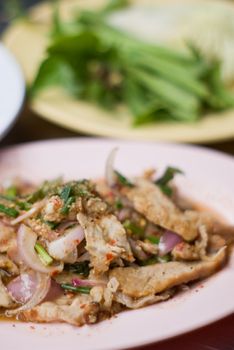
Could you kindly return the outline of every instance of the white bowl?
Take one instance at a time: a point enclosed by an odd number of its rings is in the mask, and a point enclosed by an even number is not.
[[[23,104],[25,93],[25,83],[23,75],[19,65],[15,59],[9,51],[0,43],[0,139],[4,138],[3,137],[13,124],[16,119]]]

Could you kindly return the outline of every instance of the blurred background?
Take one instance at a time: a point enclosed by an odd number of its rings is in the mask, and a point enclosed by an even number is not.
[[[72,132],[43,120],[31,111],[26,100],[21,110],[13,128],[4,138],[1,142],[2,146],[25,142],[30,141],[53,138],[66,137],[73,137],[77,136],[77,132]],[[23,16],[31,9],[33,5],[43,3],[43,1],[39,0],[0,0],[0,36],[4,33],[14,20]]]

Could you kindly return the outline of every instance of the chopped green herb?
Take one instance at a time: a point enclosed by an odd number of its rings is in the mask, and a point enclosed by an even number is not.
[[[52,257],[48,254],[44,247],[39,243],[37,242],[35,245],[35,249],[38,254],[39,257],[43,264],[47,266],[51,264],[53,261]]]
[[[60,224],[60,222],[50,221],[42,221],[49,226],[52,230],[56,229]]]
[[[164,173],[156,182],[159,185],[166,185],[173,179],[176,174],[183,174],[183,173],[180,169],[173,167],[167,167]]]
[[[137,260],[137,262],[140,266],[144,266],[151,265],[158,263],[165,263],[171,261],[171,256],[172,255],[168,254],[162,257],[156,256],[152,256],[149,258],[145,260]]]
[[[160,238],[155,236],[149,235],[151,236],[147,236],[146,239],[152,243],[155,244],[159,244]]]
[[[117,10],[123,9],[124,8],[128,6],[129,6],[130,3],[129,0],[110,0],[107,4],[103,9],[100,10],[101,14],[108,14]]]
[[[115,170],[115,174],[117,175],[117,179],[120,184],[124,186],[130,187],[134,187],[133,183],[129,182],[131,181],[129,180],[124,176],[122,174]]]
[[[15,198],[13,198],[13,197],[1,194],[0,195],[0,199],[6,200],[12,202],[16,201],[15,200]]]
[[[158,257],[158,262],[162,263],[171,261],[171,255],[170,254],[166,254],[166,255],[162,257]]]
[[[44,198],[48,195],[53,195],[57,193],[59,185],[61,184],[61,178],[57,178],[57,179],[50,181],[45,181],[39,189],[34,192],[30,194],[25,197],[26,201],[30,203],[31,204],[35,203],[35,202]]]
[[[173,193],[173,189],[168,185],[159,185],[160,188],[163,193],[169,197],[171,197]]]
[[[144,236],[144,229],[142,227],[138,226],[129,220],[125,220],[123,224],[124,228],[131,231],[134,234],[141,237]]]
[[[90,269],[88,260],[83,262],[79,262],[72,264],[66,264],[65,266],[65,270],[74,273],[81,275],[85,277],[87,277],[89,275]]]
[[[72,203],[75,201],[75,197],[72,195],[73,189],[71,185],[67,185],[61,189],[60,196],[62,200],[63,198],[64,204],[64,205],[61,210],[61,213],[65,215],[66,214],[68,214],[70,208]]]
[[[19,209],[27,211],[31,208],[31,204],[27,202],[20,201],[16,201],[16,205],[17,205]]]
[[[151,257],[145,260],[138,260],[138,264],[141,266],[145,266],[152,265],[158,263],[158,257],[156,256],[152,257]]]
[[[182,52],[152,43],[148,43],[111,25],[108,17],[111,12],[128,5],[132,1],[124,0],[112,0],[97,11],[82,10],[71,22],[60,20],[58,11],[55,9],[52,31],[47,52],[38,70],[31,88],[32,99],[39,90],[54,86],[60,86],[77,99],[81,99],[114,110],[124,103],[133,117],[133,126],[151,122],[170,121],[192,122],[204,115],[208,108],[215,111],[220,109],[233,107],[234,103],[233,93],[223,83],[220,72],[220,63],[209,61],[190,46],[186,52]]]
[[[71,186],[67,185],[66,186],[62,188],[60,195],[61,199],[65,200],[63,201],[66,202],[70,196],[72,188]]]
[[[65,203],[63,207],[62,207],[60,212],[65,215],[68,214],[72,204],[73,203],[75,202],[75,197],[73,196],[71,197],[69,197],[67,201]]]
[[[75,193],[77,193],[75,194],[79,197],[83,197],[91,195],[90,194],[90,192],[84,188],[77,188]]]
[[[93,190],[91,183],[87,180],[83,180],[79,181],[74,181],[67,183],[64,187],[60,188],[59,195],[62,200],[63,198],[64,204],[61,210],[61,213],[65,215],[68,214],[69,211],[72,203],[74,203],[76,199],[76,197],[89,197],[93,196],[92,190]]]
[[[93,184],[88,180],[84,179],[76,182],[73,191],[74,189],[74,194],[75,196],[84,197],[92,197],[93,195],[93,193],[92,193],[94,189]]]
[[[123,208],[123,204],[120,199],[117,199],[114,204],[116,209],[122,209]]]
[[[1,204],[0,205],[0,212],[1,212],[7,215],[8,216],[15,218],[19,215],[19,212],[14,208],[6,207],[5,205]]]
[[[64,284],[66,283],[59,285],[64,289],[68,291],[74,292],[76,293],[89,294],[91,289],[92,288],[88,286],[76,287],[70,284]]]
[[[167,168],[162,176],[154,182],[156,183],[160,188],[164,194],[165,193],[167,196],[171,196],[172,194],[172,188],[170,187],[170,183],[173,179],[176,174],[183,174],[183,173],[180,169],[172,167],[167,167]]]
[[[11,198],[15,198],[17,194],[17,190],[16,186],[11,186],[7,188],[6,191],[6,196]]]
[[[94,196],[93,191],[94,189],[92,184],[90,181],[83,179],[85,180],[77,181],[72,181],[66,184],[64,187],[60,188],[59,194],[60,196],[63,200],[64,201],[64,205],[61,210],[61,213],[65,215],[68,214],[69,211],[72,203],[74,203],[76,199],[76,197],[83,197],[87,198],[92,197]]]
[[[27,197],[27,201],[32,204],[39,200],[43,199],[45,196],[45,194],[43,190],[42,189],[38,189],[38,190],[34,192]]]

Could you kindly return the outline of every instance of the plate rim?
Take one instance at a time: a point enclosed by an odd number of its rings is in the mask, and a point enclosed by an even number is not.
[[[95,137],[104,137],[112,139],[118,138],[121,131],[113,132],[110,136],[109,130],[101,131],[96,128],[85,127],[76,125],[71,121],[67,122],[65,118],[61,118],[59,112],[56,115],[55,111],[51,114],[47,109],[47,105],[50,109],[51,104],[41,103],[40,96],[37,100],[32,102],[30,109],[39,117],[53,124],[57,125],[66,129],[74,132],[81,133],[85,136],[85,135],[89,135]],[[230,129],[218,135],[216,133],[209,136],[200,136],[198,132],[195,136],[189,137],[186,136],[173,138],[174,139],[163,137],[162,139],[153,137],[150,137],[149,142],[182,143],[187,143],[206,144],[208,145],[215,142],[219,142],[231,140],[234,138],[234,128]],[[143,142],[147,142],[146,136],[136,136],[132,134],[127,133],[127,135],[122,135],[122,140],[130,141]],[[234,116],[234,109],[230,109],[229,112],[233,112]],[[76,116],[74,116],[73,119],[76,120]],[[222,118],[222,116],[217,116],[218,118]],[[178,126],[179,122],[174,125]],[[157,125],[156,122],[153,126]],[[172,123],[169,124],[172,125]]]
[[[94,142],[112,143],[117,142],[131,145],[132,144],[139,144],[153,146],[157,145],[164,146],[169,146],[177,148],[187,148],[194,151],[199,150],[208,154],[216,155],[220,157],[223,157],[230,161],[234,162],[234,153],[233,155],[220,150],[210,148],[209,146],[199,144],[187,143],[168,141],[155,141],[127,140],[119,138],[108,138],[96,136],[97,137],[89,136],[82,136],[76,135],[78,136],[63,137],[47,138],[38,140],[34,140],[16,144],[6,145],[0,148],[0,153],[11,150],[19,148],[23,148],[40,144],[48,143],[48,144],[52,143],[69,142],[73,141],[74,142],[87,142],[96,143]]]

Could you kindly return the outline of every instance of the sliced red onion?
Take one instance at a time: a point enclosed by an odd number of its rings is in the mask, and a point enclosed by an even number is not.
[[[37,285],[37,277],[35,272],[30,272],[32,273],[23,273],[19,276],[14,279],[7,285],[7,289],[12,298],[15,302],[23,304],[29,301],[34,293],[36,289]]]
[[[23,214],[19,216],[15,219],[11,221],[11,225],[15,225],[21,222],[26,219],[30,218],[32,216],[43,207],[45,202],[43,201],[36,203],[32,208]]]
[[[67,256],[74,251],[81,241],[84,239],[85,235],[83,230],[79,225],[68,230],[64,235],[53,241],[47,244],[48,252],[53,258],[58,260],[62,260],[66,259]]]
[[[58,264],[60,265],[52,266],[44,266],[34,249],[37,240],[37,236],[36,233],[32,231],[29,227],[23,224],[21,224],[18,231],[17,236],[17,244],[19,253],[24,263],[33,270],[36,271],[43,273],[51,274],[52,275],[61,272],[63,269],[63,263]]]
[[[183,239],[179,235],[174,232],[167,230],[166,230],[162,236],[161,236],[158,247],[159,249],[159,255],[162,256],[166,255],[168,253],[173,250],[174,247],[179,243],[183,241]]]
[[[58,298],[64,294],[64,290],[61,287],[55,280],[51,279],[51,285],[48,293],[43,301],[44,302],[49,301],[53,301]]]
[[[99,281],[93,280],[84,279],[74,278],[72,281],[73,286],[77,287],[82,286],[92,286],[90,287],[97,286],[106,286],[107,283],[103,281]]]
[[[106,162],[105,173],[106,180],[109,187],[111,187],[115,186],[116,182],[116,175],[114,171],[114,162],[118,148],[114,148],[110,153],[108,157]]]
[[[13,280],[7,287],[12,296],[14,295],[15,300],[21,300],[21,302],[26,301],[25,304],[16,309],[6,311],[6,316],[11,316],[23,311],[31,309],[41,303],[45,298],[50,290],[51,282],[50,276],[48,275],[36,272],[35,275],[35,283],[30,275],[28,278],[23,277],[23,278],[17,280],[17,281]],[[23,291],[27,291],[26,296],[27,297],[23,296]],[[28,285],[30,280],[30,286]]]

